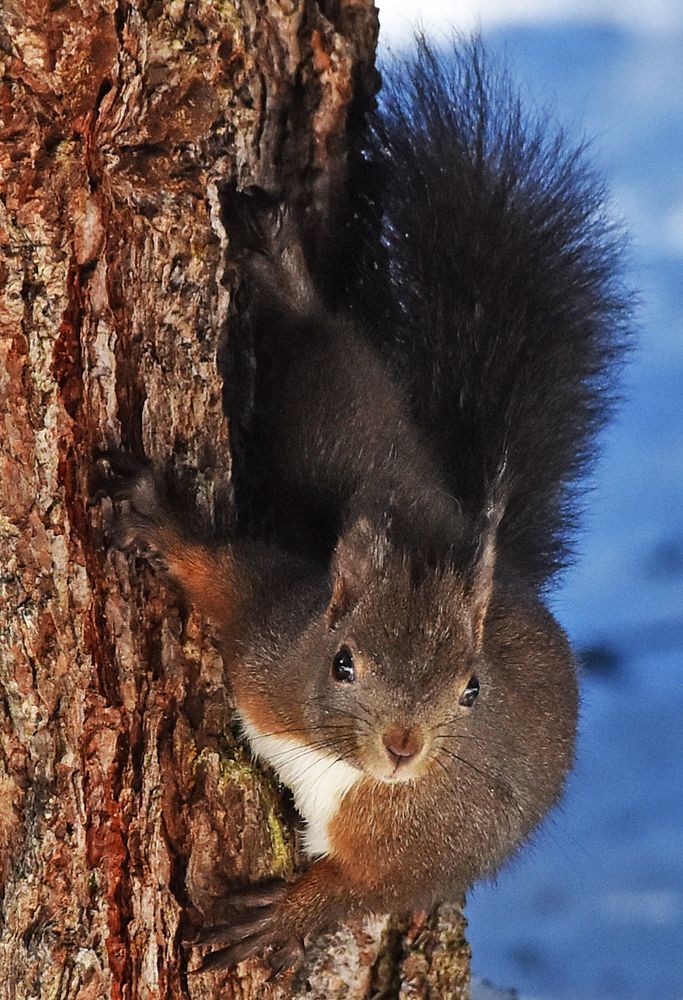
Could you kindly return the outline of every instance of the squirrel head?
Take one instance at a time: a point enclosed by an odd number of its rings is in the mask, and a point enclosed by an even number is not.
[[[307,676],[312,688],[306,701],[310,729],[324,735],[332,750],[348,763],[385,782],[410,781],[447,763],[458,750],[457,738],[473,739],[480,699],[490,701],[492,678],[483,644],[484,623],[492,591],[495,556],[495,531],[482,531],[478,547],[464,569],[421,567],[364,517],[340,538],[332,562],[332,594],[325,613],[325,629],[313,628],[304,638],[306,663],[317,662],[318,670]]]

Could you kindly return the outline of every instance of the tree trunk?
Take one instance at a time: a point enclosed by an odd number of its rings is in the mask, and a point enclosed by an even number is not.
[[[233,511],[228,413],[249,403],[233,345],[229,243],[218,209],[217,180],[297,189],[321,215],[340,194],[345,178],[345,136],[351,102],[372,96],[377,19],[371,0],[51,0],[10,0],[0,16],[1,112],[0,287],[0,630],[0,991],[3,998],[255,998],[466,997],[468,952],[459,911],[450,907],[410,921],[367,920],[311,943],[302,972],[271,983],[257,959],[230,972],[188,976],[181,941],[184,915],[208,909],[228,880],[292,871],[295,841],[286,806],[273,780],[256,769],[230,731],[231,706],[219,658],[197,614],[185,612],[147,568],[105,548],[106,503],[90,505],[92,455],[101,446],[121,446],[149,456],[192,504],[204,529],[224,534]]]

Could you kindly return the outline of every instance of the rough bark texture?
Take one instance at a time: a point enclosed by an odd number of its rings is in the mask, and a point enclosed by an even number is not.
[[[180,941],[184,913],[208,909],[227,879],[288,872],[294,864],[293,836],[281,795],[230,734],[230,704],[219,659],[200,620],[180,607],[148,570],[103,546],[106,505],[88,506],[94,448],[121,444],[155,460],[196,509],[203,528],[222,533],[231,518],[230,391],[230,239],[220,223],[215,186],[219,179],[298,189],[318,213],[334,200],[344,179],[345,126],[353,94],[372,92],[376,14],[370,0],[195,0],[9,1],[0,14],[0,169],[0,587],[0,993],[3,998],[105,998],[466,997],[468,956],[460,914],[451,909],[408,924],[368,921],[314,942],[302,973],[270,984],[256,959],[229,973],[188,977]]]

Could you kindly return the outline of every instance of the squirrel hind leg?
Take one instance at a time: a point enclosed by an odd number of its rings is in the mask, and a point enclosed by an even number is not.
[[[306,312],[317,305],[317,296],[303,250],[301,232],[292,207],[286,200],[257,186],[253,186],[240,190],[233,184],[226,184],[218,189],[223,219],[229,237],[231,257],[240,264],[247,279],[256,286],[259,307],[275,306],[295,314]]]
[[[228,231],[232,256],[238,259],[250,253],[277,254],[286,221],[287,207],[279,196],[255,185],[240,189],[233,183],[227,183],[219,186],[219,197],[222,214],[222,220]]]

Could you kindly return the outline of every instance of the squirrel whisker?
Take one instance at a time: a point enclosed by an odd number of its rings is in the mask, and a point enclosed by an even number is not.
[[[500,775],[492,773],[479,767],[461,756],[449,750],[445,747],[441,746],[438,750],[442,753],[468,767],[480,775],[494,785],[503,785],[507,786],[507,783]]]
[[[317,725],[295,728],[289,728],[267,732],[259,732],[259,738],[266,738],[297,734],[308,734],[320,731],[333,730],[348,730],[347,726],[332,724],[321,724]]]
[[[305,756],[312,753],[321,753],[328,749],[336,749],[337,742],[326,739],[310,743],[305,746],[291,748],[270,754],[268,758],[270,762],[277,761],[288,764]],[[352,734],[345,736],[340,736],[338,740],[350,740],[356,737]]]

